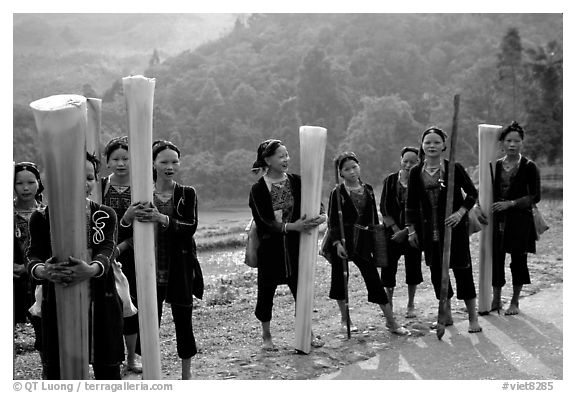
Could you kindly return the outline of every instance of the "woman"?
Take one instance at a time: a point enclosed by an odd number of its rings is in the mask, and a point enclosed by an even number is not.
[[[128,147],[128,141],[127,136],[110,139],[104,150],[107,167],[113,172],[107,177],[103,178],[101,182],[102,198],[102,203],[114,209],[119,222],[125,214],[133,214],[131,211],[127,213],[131,203],[130,178],[130,173]],[[136,278],[133,245],[131,234],[128,238],[118,237],[116,259],[121,265],[129,284],[130,297],[137,307],[137,297]],[[127,351],[126,370],[138,373],[142,373],[142,365],[136,351],[139,328],[138,319],[138,313],[124,318],[124,338]]]
[[[368,293],[368,301],[379,305],[387,320],[386,326],[392,333],[402,335],[410,335],[409,331],[396,322],[385,290],[372,256],[373,248],[373,243],[368,231],[361,229],[355,237],[355,230],[359,227],[370,227],[378,224],[378,216],[374,193],[371,185],[364,183],[360,180],[360,169],[358,157],[352,152],[344,152],[335,158],[335,163],[344,182],[335,188],[330,195],[328,228],[332,246],[329,253],[331,266],[331,285],[329,297],[337,301],[341,315],[341,331],[347,331],[347,318],[344,288],[345,284],[342,260],[352,259],[362,274]],[[337,196],[339,194],[341,201],[342,216],[346,248],[341,242],[342,236],[340,229]],[[350,323],[352,332],[359,330]]]
[[[67,260],[59,261],[51,255],[49,209],[40,210],[33,213],[30,220],[30,245],[27,251],[28,267],[29,274],[37,283],[42,284],[42,299],[41,312],[44,362],[43,367],[47,379],[60,379],[60,373],[57,318],[56,313],[55,285],[67,286],[90,279],[90,299],[93,312],[90,330],[90,357],[96,379],[120,379],[120,365],[124,359],[122,336],[122,305],[116,289],[113,271],[110,267],[115,247],[116,216],[113,209],[86,199],[86,208],[89,219],[88,247],[91,251],[91,260],[86,261],[70,256]],[[87,153],[86,170],[86,196],[90,195],[96,182],[99,164],[97,159]]]
[[[467,211],[474,206],[478,194],[469,176],[459,163],[455,163],[454,180],[448,178],[448,160],[443,159],[443,153],[446,149],[447,135],[438,127],[430,127],[422,133],[420,154],[423,159],[419,165],[412,168],[409,175],[406,208],[406,222],[409,243],[414,247],[423,249],[426,263],[430,268],[432,281],[437,299],[440,298],[443,252],[443,243],[445,227],[450,225],[452,232],[450,263],[456,282],[458,299],[464,300],[469,316],[469,333],[476,333],[482,330],[478,322],[476,307],[476,295],[469,248],[468,223]],[[454,181],[454,195],[452,213],[445,219],[447,193],[446,185],[448,181]],[[448,310],[448,318],[444,325],[453,325],[450,304],[450,300],[453,295],[452,287],[449,282],[447,306]],[[466,193],[466,198],[463,197],[462,192]]]
[[[499,138],[506,156],[496,161],[494,177],[494,202],[492,208],[494,220],[493,261],[493,298],[491,310],[498,310],[502,308],[501,297],[501,290],[505,283],[505,263],[506,253],[511,254],[510,268],[512,277],[513,293],[509,307],[506,311],[505,315],[514,315],[519,313],[519,297],[524,284],[530,284],[530,277],[527,262],[527,253],[535,253],[536,232],[533,219],[532,206],[540,201],[540,177],[538,168],[534,162],[521,155],[525,133],[523,129],[516,121],[503,130]]]
[[[411,168],[419,164],[418,149],[414,147],[404,147],[401,152],[400,170],[387,176],[384,180],[380,203],[380,211],[383,217],[383,221],[391,235],[391,242],[388,242],[388,266],[381,269],[381,275],[391,306],[393,305],[393,295],[396,284],[396,276],[399,259],[403,254],[405,266],[406,283],[408,287],[408,300],[406,318],[412,318],[416,317],[414,301],[417,285],[423,282],[421,266],[422,252],[408,244],[408,231],[405,227],[405,208],[408,185],[408,176]]]
[[[32,315],[29,311],[30,306],[34,303],[36,285],[33,285],[27,272],[24,257],[30,241],[29,230],[29,221],[32,213],[45,208],[42,199],[43,186],[37,166],[31,162],[22,162],[14,165],[14,191],[15,197],[13,202],[14,214],[14,248],[13,271],[13,295],[14,323],[25,323],[27,317],[32,324],[35,334],[35,342],[34,347],[39,351],[41,359],[43,356],[41,350],[42,345],[41,322],[39,315]]]
[[[203,279],[196,253],[196,245],[193,237],[198,226],[198,209],[196,192],[193,187],[181,185],[174,180],[180,168],[180,149],[169,141],[154,141],[152,148],[153,157],[154,197],[153,204],[146,201],[135,202],[120,222],[121,232],[132,226],[133,220],[155,223],[156,251],[156,268],[158,323],[160,324],[164,302],[170,304],[176,332],[177,351],[182,363],[182,380],[191,379],[191,360],[197,351],[192,322],[193,295],[200,299],[203,295]]]
[[[295,300],[297,293],[299,246],[299,236],[301,232],[308,232],[325,221],[325,215],[307,218],[305,215],[300,218],[301,194],[301,180],[298,175],[287,173],[290,158],[287,150],[280,140],[270,139],[261,143],[258,148],[256,166],[264,169],[265,173],[252,187],[250,192],[249,203],[256,226],[260,245],[257,252],[258,268],[257,286],[258,290],[255,314],[262,326],[263,349],[270,351],[277,350],[273,343],[270,328],[274,295],[278,285],[288,285]],[[312,346],[317,347],[324,344],[312,334]]]

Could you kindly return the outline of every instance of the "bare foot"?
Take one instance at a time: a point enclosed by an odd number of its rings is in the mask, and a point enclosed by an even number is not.
[[[511,303],[508,309],[506,310],[505,315],[517,315],[519,312],[519,307],[517,304]]]
[[[471,333],[478,333],[482,331],[482,327],[479,324],[477,320],[475,321],[470,321],[469,323],[469,327],[468,332]]]
[[[417,317],[417,315],[414,307],[407,307],[407,310],[405,316],[407,318],[413,318]]]
[[[263,343],[262,348],[263,350],[272,352],[273,351],[278,351],[278,350],[273,343],[271,335],[265,335],[261,338],[263,338]]]

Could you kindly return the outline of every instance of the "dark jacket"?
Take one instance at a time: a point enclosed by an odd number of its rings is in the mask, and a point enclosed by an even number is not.
[[[534,162],[522,156],[520,162],[519,167],[515,175],[511,176],[510,181],[510,185],[507,195],[500,195],[500,190],[501,176],[503,169],[503,159],[496,160],[495,168],[494,201],[513,200],[517,203],[515,206],[502,212],[494,214],[495,227],[494,236],[502,236],[496,244],[501,244],[505,253],[535,253],[536,232],[533,219],[532,206],[540,201],[540,177],[538,168]],[[504,231],[502,235],[498,230],[499,224],[504,221]]]
[[[401,229],[403,229],[405,225],[405,205],[398,197],[398,186],[399,172],[389,174],[384,180],[382,192],[380,200],[380,211],[383,217],[384,223],[388,229],[395,224]]]
[[[92,245],[92,260],[101,262],[105,270],[102,276],[90,279],[90,295],[93,318],[89,320],[90,332],[90,363],[105,365],[116,365],[124,360],[122,303],[117,293],[113,270],[110,264],[115,249],[116,223],[116,216],[112,208],[90,201],[91,216],[90,231],[90,238],[94,240],[95,228],[100,228],[103,240]],[[58,336],[56,310],[55,285],[47,281],[34,281],[42,286],[42,293],[43,297],[41,309],[44,361],[54,364],[59,363]],[[30,219],[30,244],[26,253],[27,267],[29,274],[37,264],[45,262],[51,255],[51,244],[49,214],[47,208],[33,213]],[[98,221],[97,226],[94,221],[95,217]]]
[[[202,300],[204,289],[203,275],[197,256],[195,241],[193,237],[198,225],[198,207],[196,191],[193,187],[175,183],[172,199],[174,207],[173,213],[169,220],[169,225],[165,230],[169,232],[170,263],[165,298],[167,303],[185,306],[193,306],[193,295]],[[132,236],[132,226],[126,227],[119,225],[120,238],[126,239]]]
[[[414,225],[419,241],[420,247],[425,253],[426,264],[441,263],[441,261],[433,261],[433,247],[439,247],[441,256],[443,247],[445,214],[446,208],[447,188],[442,186],[439,198],[438,218],[440,237],[440,242],[432,242],[432,209],[421,179],[424,162],[412,168],[409,175],[408,189],[406,207],[406,225]],[[450,268],[464,268],[471,266],[471,259],[469,247],[468,220],[468,215],[466,212],[457,226],[452,228]],[[463,207],[469,211],[474,205],[478,196],[478,193],[472,181],[461,164],[455,162],[455,177],[453,207],[452,213]],[[444,160],[444,185],[448,185],[448,160]],[[467,195],[464,199],[462,191]]]
[[[299,244],[299,232],[291,231],[286,234],[282,232],[283,224],[275,220],[271,196],[263,176],[250,188],[249,205],[251,209],[253,218],[256,224],[259,241],[258,256],[258,283],[270,285],[286,284],[289,280],[297,280],[298,272]],[[289,222],[295,222],[300,218],[301,206],[301,177],[294,174],[287,174],[288,179],[294,201],[292,216]]]
[[[328,226],[330,233],[329,244],[331,247],[331,255],[335,257],[335,247],[331,245],[336,241],[341,239],[341,234],[339,222],[338,204],[336,197],[338,189],[340,196],[347,255],[353,258],[358,257],[368,260],[371,259],[371,254],[373,250],[373,243],[369,231],[364,230],[354,231],[354,225],[366,227],[377,225],[379,222],[374,193],[372,186],[368,184],[364,184],[364,194],[366,198],[366,204],[363,211],[359,212],[356,208],[348,192],[345,188],[344,184],[340,184],[337,190],[336,186],[332,191],[330,195],[328,211]]]

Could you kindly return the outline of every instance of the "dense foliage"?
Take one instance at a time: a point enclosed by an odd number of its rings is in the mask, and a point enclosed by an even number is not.
[[[195,185],[205,201],[223,198],[244,198],[252,180],[249,172],[259,141],[272,137],[284,140],[292,157],[292,170],[298,173],[299,157],[298,127],[305,124],[327,127],[329,133],[325,178],[327,188],[333,183],[330,159],[341,149],[355,150],[360,157],[365,181],[377,185],[387,173],[396,170],[401,147],[419,144],[419,134],[428,126],[437,125],[450,132],[453,111],[452,102],[454,94],[461,94],[460,131],[458,158],[465,166],[475,165],[477,158],[477,125],[483,123],[504,125],[516,120],[527,129],[526,154],[532,158],[550,162],[561,162],[562,155],[562,16],[557,14],[253,14],[248,17],[239,17],[232,31],[219,39],[159,61],[157,51],[149,60],[145,75],[156,78],[154,113],[154,137],[169,139],[181,146],[183,153],[181,178],[186,183]],[[104,92],[90,91],[103,99],[103,144],[112,136],[126,134],[126,113],[119,73]],[[14,104],[14,155],[16,160],[29,159],[40,161],[34,141],[34,123],[27,105]],[[86,80],[84,90],[91,89],[91,80]],[[59,92],[53,83],[51,95]]]

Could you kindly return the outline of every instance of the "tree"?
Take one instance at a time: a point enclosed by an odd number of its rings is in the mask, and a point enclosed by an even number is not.
[[[502,41],[500,47],[500,52],[498,55],[498,68],[500,80],[502,82],[509,82],[511,90],[511,100],[512,104],[511,119],[517,119],[517,84],[522,58],[522,48],[521,39],[517,28],[509,28]]]
[[[216,137],[222,130],[222,122],[225,118],[225,107],[223,98],[214,80],[210,77],[206,82],[198,100],[199,106],[201,109],[196,119],[199,132],[200,139],[198,143],[202,150],[213,150],[216,146]]]
[[[545,157],[551,162],[562,158],[563,106],[562,90],[563,56],[561,46],[555,41],[551,41],[544,47],[540,46],[535,49],[528,49],[526,52],[529,58],[526,64],[528,82],[530,83],[528,93],[525,100],[525,106],[528,112],[527,125],[529,137],[526,142],[526,152],[534,157],[540,156]]]
[[[367,97],[362,98],[363,109],[351,120],[346,137],[340,145],[338,150],[352,150],[358,154],[361,163],[363,176],[368,182],[373,184],[380,181],[384,175],[396,169],[400,151],[403,146],[411,145],[416,146],[418,141],[420,131],[422,127],[412,117],[412,109],[408,103],[402,100],[397,95],[377,98]]]
[[[351,109],[342,92],[338,87],[331,73],[331,66],[324,51],[318,48],[312,48],[303,58],[299,71],[297,84],[298,114],[303,124],[326,127],[335,138],[340,138],[351,116]]]

